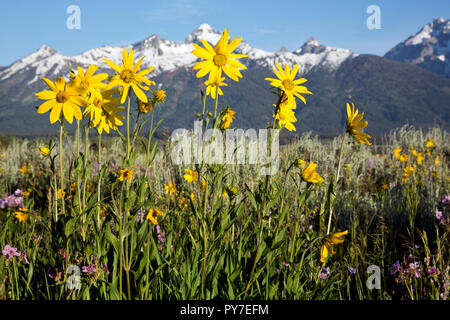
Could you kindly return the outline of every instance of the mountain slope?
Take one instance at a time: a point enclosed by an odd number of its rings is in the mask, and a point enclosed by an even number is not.
[[[238,83],[230,80],[219,100],[221,108],[230,105],[237,113],[237,118],[233,125],[244,128],[263,128],[272,121],[273,104],[277,98],[270,92],[269,82],[263,79],[274,76],[272,68],[276,61],[282,64],[299,65],[299,75],[308,79],[306,86],[315,94],[306,96],[307,104],[298,103],[297,116],[299,120],[297,127],[298,132],[311,130],[325,134],[341,132],[344,124],[346,101],[354,101],[359,108],[365,112],[365,117],[369,122],[367,132],[377,134],[402,125],[408,122],[417,126],[426,127],[437,123],[449,129],[450,99],[450,79],[443,78],[412,64],[369,55],[358,55],[348,50],[321,45],[316,39],[310,38],[293,53],[283,49],[275,53],[257,49],[242,41],[236,51],[250,56],[240,60],[249,68],[242,71],[243,77]],[[38,115],[35,108],[41,103],[35,98],[34,93],[47,88],[40,77],[44,76],[53,80],[60,75],[67,76],[71,67],[79,66],[86,68],[93,63],[101,65],[99,71],[113,73],[102,60],[103,57],[121,64],[122,48],[106,46],[89,50],[76,57],[67,57],[45,45],[36,52],[0,70],[0,134],[23,134],[27,135],[55,133],[58,127],[49,125],[48,114]],[[136,57],[145,55],[144,67],[155,66],[155,70],[149,76],[167,92],[167,102],[158,113],[157,118],[165,118],[163,125],[169,131],[177,128],[192,127],[195,113],[201,111],[200,89],[204,89],[205,78],[197,79],[192,67],[197,59],[191,53],[194,44],[205,38],[214,44],[222,34],[204,23],[191,33],[183,43],[162,39],[156,35],[126,47],[132,47]],[[209,104],[209,111],[214,107]]]
[[[396,60],[411,63],[442,76],[449,78],[450,74],[450,20],[441,18],[437,18],[423,27],[417,34],[409,37],[404,41],[396,46],[386,53],[385,57]]]

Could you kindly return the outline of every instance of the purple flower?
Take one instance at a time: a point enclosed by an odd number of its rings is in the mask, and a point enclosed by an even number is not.
[[[18,251],[17,253],[17,248],[13,247],[12,247],[8,244],[7,243],[2,251],[2,254],[9,260],[13,258],[14,256],[18,256],[17,257],[21,255]]]
[[[356,274],[357,272],[358,271],[354,268],[350,267],[348,267],[348,270],[350,274]]]
[[[393,275],[400,271],[401,269],[401,267],[399,262],[398,260],[392,265],[391,274],[392,275]]]
[[[390,182],[389,185],[390,189],[394,188],[396,186],[396,182]]]
[[[446,195],[442,201],[443,204],[446,205],[450,204],[450,194],[448,195]]]
[[[319,276],[322,280],[326,280],[329,275],[331,270],[329,269],[331,268],[327,267],[325,269],[325,266],[322,270],[322,271]]]
[[[437,273],[437,272],[436,268],[432,267],[430,267],[427,269],[428,273],[428,274],[432,275],[436,275]]]
[[[436,219],[439,220],[439,224],[443,224],[445,223],[445,219],[443,215],[442,211],[436,210],[435,215]]]
[[[26,263],[29,264],[29,262],[27,258],[27,253],[23,253],[23,257]]]
[[[92,274],[97,272],[95,264],[91,264],[87,266],[82,266],[82,271],[83,273],[87,273]]]
[[[14,196],[18,197],[22,197],[23,195],[23,191],[20,189],[18,189],[14,192]]]
[[[409,264],[409,271],[414,274],[416,278],[420,278],[421,274],[421,271],[420,266],[418,262],[414,262]]]

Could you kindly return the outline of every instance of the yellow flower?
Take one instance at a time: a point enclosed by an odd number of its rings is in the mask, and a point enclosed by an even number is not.
[[[303,167],[306,163],[305,161],[301,159],[297,159],[295,162],[295,165],[299,168]]]
[[[414,171],[414,168],[410,166],[408,166],[403,169],[404,173],[403,172],[402,182],[406,182],[409,178],[409,177],[413,175]]]
[[[429,148],[433,147],[435,146],[434,142],[432,138],[431,138],[427,140],[426,143],[426,147]]]
[[[417,152],[416,159],[417,163],[420,165],[421,165],[424,159],[424,156],[422,152],[418,153]]]
[[[102,134],[104,129],[109,135],[110,129],[117,130],[117,126],[123,125],[122,121],[125,117],[118,113],[126,109],[123,107],[116,107],[118,106],[120,98],[111,96],[117,91],[115,90],[104,90],[97,96],[91,96],[88,101],[89,106],[85,110],[84,114],[88,115],[90,119],[90,128],[97,127],[98,134]]]
[[[18,171],[24,174],[28,172],[30,168],[30,167],[25,165],[18,169]]]
[[[138,106],[140,112],[142,113],[146,113],[153,110],[154,106],[152,101],[145,102],[141,101],[139,101]]]
[[[176,189],[176,185],[171,182],[169,182],[169,185],[164,184],[165,192],[165,194],[168,194],[168,192],[171,196],[174,192],[176,195],[177,190]]]
[[[163,216],[163,212],[158,209],[154,208],[150,209],[146,217],[146,219],[153,223],[155,225],[157,225],[158,224],[157,217],[162,216]]]
[[[192,193],[191,192],[190,197],[193,202],[195,200],[195,196],[194,193]]]
[[[160,89],[155,91],[154,90],[153,94],[155,102],[160,103],[164,103],[165,101],[166,96],[166,92],[164,90]]]
[[[15,212],[16,214],[16,216],[15,216],[19,221],[20,222],[25,222],[28,218],[28,214],[24,213],[29,211],[25,208],[19,208],[19,211]]]
[[[204,192],[206,191],[206,182],[205,178],[203,178],[201,184],[201,191]]]
[[[281,103],[277,111],[276,109],[273,116],[278,120],[278,123],[279,127],[284,127],[289,131],[296,131],[296,129],[293,123],[298,121],[297,120],[295,116],[295,112],[291,109],[294,109],[293,105],[288,98],[285,100],[286,101]]]
[[[220,127],[222,129],[227,129],[231,126],[230,125],[235,118],[234,115],[236,112],[232,110],[229,108],[228,107],[225,114],[223,117]]]
[[[47,157],[50,153],[50,149],[45,147],[40,147],[42,148],[39,148],[41,154],[45,157]]]
[[[300,84],[305,83],[308,79],[302,78],[294,80],[297,74],[298,70],[298,64],[295,65],[291,73],[289,66],[285,64],[284,72],[278,61],[276,63],[278,70],[274,68],[273,69],[278,79],[270,78],[264,78],[268,81],[271,81],[270,85],[283,91],[290,101],[294,101],[296,96],[306,104],[306,101],[302,94],[313,94],[304,86],[300,86]]]
[[[29,190],[23,192],[23,197],[29,197],[31,193],[31,191],[30,190],[32,189],[27,189]]]
[[[346,121],[347,131],[355,140],[362,144],[372,145],[368,140],[372,137],[367,134],[359,131],[357,131],[366,127],[368,123],[367,121],[361,121],[364,115],[364,112],[360,114],[358,113],[358,109],[355,110],[355,106],[352,102],[352,108],[350,108],[350,104],[347,102],[347,117]]]
[[[212,81],[213,79],[220,78],[222,74],[223,70],[226,75],[235,81],[239,81],[238,77],[242,78],[242,75],[238,69],[247,69],[243,64],[233,59],[237,59],[247,57],[247,55],[241,54],[232,54],[232,51],[239,45],[242,40],[242,37],[236,37],[228,44],[229,38],[228,30],[226,28],[214,48],[209,43],[202,38],[201,41],[205,48],[202,47],[194,43],[193,45],[195,49],[191,53],[205,61],[198,62],[193,66],[193,70],[198,70],[196,77],[200,78],[209,73],[209,80]]]
[[[71,76],[73,80],[70,83],[70,85],[73,85],[79,88],[81,94],[89,94],[92,96],[96,96],[97,98],[101,98],[99,90],[106,88],[106,84],[102,82],[108,78],[108,73],[102,73],[94,76],[94,72],[95,73],[99,67],[95,65],[90,65],[85,73],[81,67],[77,67],[78,75],[71,71]]]
[[[218,95],[223,95],[223,93],[221,89],[220,90],[220,86],[228,86],[227,84],[223,82],[225,79],[225,77],[221,78],[217,78],[210,80],[205,81],[205,83],[203,83],[207,86],[206,91],[206,95],[212,95],[210,96],[214,99],[216,99],[216,90]]]
[[[401,154],[399,158],[400,161],[402,162],[406,162],[408,159],[408,155],[406,154]]]
[[[131,169],[125,168],[127,169],[120,170],[118,171],[119,177],[119,181],[125,181],[123,180],[127,179],[129,184],[131,184],[133,176],[134,171]]]
[[[383,186],[382,187],[384,190],[388,189],[388,185],[385,183],[381,185]]]
[[[395,158],[400,159],[400,153],[402,152],[402,148],[398,147],[399,148],[394,149],[393,153],[394,157],[397,157]]]
[[[42,114],[51,110],[50,117],[50,123],[53,124],[60,118],[62,112],[66,120],[72,124],[74,116],[77,120],[82,120],[82,114],[79,106],[86,107],[86,100],[80,96],[81,91],[76,86],[70,85],[65,83],[65,79],[62,77],[57,78],[54,83],[48,79],[43,77],[43,79],[51,90],[52,91],[46,90],[36,93],[36,97],[43,100],[48,100],[40,105],[36,113]]]
[[[439,165],[440,163],[440,161],[439,156],[436,156],[434,162],[435,165]]]
[[[317,165],[313,162],[312,162],[304,169],[303,169],[301,174],[303,179],[308,182],[315,183],[321,183],[325,180],[315,171],[315,169]]]
[[[66,193],[67,192],[62,192],[61,188],[60,190],[59,188],[57,191],[57,198],[60,199],[64,197]]]
[[[188,170],[190,169],[185,169],[185,173],[184,178],[188,183],[191,183],[198,180],[198,173],[196,171]]]
[[[345,230],[347,231],[335,233],[328,237],[323,245],[322,244],[321,251],[321,257],[320,261],[325,264],[326,259],[330,253],[334,255],[336,253],[333,247],[335,245],[344,242],[345,239],[342,238],[343,236],[348,234],[348,230]]]
[[[128,54],[124,48],[122,54],[123,61],[122,65],[119,66],[113,62],[106,59],[103,59],[108,65],[118,73],[111,78],[111,82],[108,84],[107,89],[113,88],[115,86],[119,86],[121,93],[121,98],[120,103],[124,103],[128,94],[130,86],[136,95],[141,101],[146,102],[149,100],[142,90],[148,90],[149,88],[141,84],[142,82],[148,85],[155,85],[155,82],[151,81],[144,77],[147,74],[151,72],[154,68],[145,69],[139,72],[139,69],[144,58],[143,56],[133,67],[134,61],[134,54],[131,48]]]

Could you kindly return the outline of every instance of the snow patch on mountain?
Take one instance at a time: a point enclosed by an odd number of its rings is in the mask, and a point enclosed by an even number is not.
[[[204,39],[213,46],[220,39],[221,33],[207,24],[202,24],[187,37],[184,43],[162,39],[157,35],[153,35],[146,39],[124,47],[116,46],[105,46],[88,50],[77,56],[65,56],[48,46],[44,45],[37,51],[15,62],[11,65],[0,70],[0,81],[6,80],[18,74],[30,73],[32,75],[27,82],[28,86],[37,81],[43,76],[54,80],[57,76],[68,75],[70,69],[79,66],[85,69],[92,64],[99,65],[101,69],[109,69],[103,59],[108,59],[121,66],[122,60],[122,49],[133,48],[135,58],[145,56],[142,65],[143,69],[154,66],[155,70],[150,73],[148,77],[153,77],[162,72],[174,70],[181,67],[191,67],[198,59],[192,53],[194,48],[192,43],[200,43],[200,39]],[[338,68],[343,61],[350,57],[357,56],[349,50],[323,46],[315,38],[310,38],[298,49],[293,52],[282,50],[275,52],[270,52],[255,48],[242,40],[235,52],[248,55],[246,62],[251,62],[261,66],[275,67],[275,62],[282,64],[288,64],[292,68],[294,64],[299,64],[299,74],[305,73],[317,66],[325,67],[331,70]]]

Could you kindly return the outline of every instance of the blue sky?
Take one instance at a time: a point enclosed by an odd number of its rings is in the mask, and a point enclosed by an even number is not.
[[[2,46],[0,53],[0,65],[9,65],[14,61],[37,50],[43,43],[51,46],[65,55],[77,55],[86,50],[104,45],[123,45],[139,41],[155,33],[165,39],[183,41],[200,23],[208,23],[214,28],[221,31],[226,27],[232,36],[241,35],[245,41],[255,47],[270,51],[277,51],[284,45],[289,50],[294,50],[301,46],[310,36],[316,37],[322,44],[350,49],[355,52],[382,55],[395,45],[416,32],[425,24],[437,17],[449,18],[450,10],[450,1],[434,0],[344,0],[289,1],[259,0],[138,0],[116,1],[94,0],[46,0],[34,1],[14,0],[0,3],[0,39]],[[381,30],[368,30],[366,26],[367,17],[366,8],[373,3],[381,8]],[[81,30],[69,30],[66,26],[66,21],[69,16],[65,11],[69,5],[78,5],[81,10]]]

